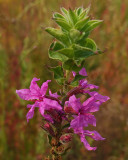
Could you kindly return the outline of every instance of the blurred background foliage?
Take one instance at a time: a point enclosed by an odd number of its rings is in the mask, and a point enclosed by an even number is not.
[[[61,11],[58,9],[62,6],[68,9],[69,7],[74,8],[82,5],[86,8],[91,3],[92,5],[90,14],[97,19],[101,19],[105,21],[99,28],[95,29],[91,35],[101,49],[107,48],[107,52],[102,55],[91,57],[86,60],[86,67],[89,77],[90,82],[100,86],[99,92],[105,95],[110,96],[111,100],[106,104],[102,106],[100,111],[96,113],[97,121],[97,130],[107,139],[103,142],[89,142],[98,146],[97,152],[88,152],[79,141],[79,138],[75,137],[72,145],[72,149],[64,158],[64,160],[94,160],[128,160],[128,0],[91,0],[93,1],[86,0],[0,0],[0,160],[42,160],[49,152],[49,146],[47,142],[46,134],[40,129],[41,118],[37,112],[32,120],[27,124],[25,116],[27,112],[26,102],[19,100],[14,91],[18,89],[29,87],[30,82],[33,77],[41,78],[39,84],[48,79],[52,79],[53,81],[50,85],[53,91],[59,88],[53,79],[53,75],[48,71],[46,65],[54,66],[58,63],[53,61],[48,58],[48,48],[53,39],[46,32],[45,34],[44,28],[48,26],[56,27],[56,24],[51,19],[53,11]]]

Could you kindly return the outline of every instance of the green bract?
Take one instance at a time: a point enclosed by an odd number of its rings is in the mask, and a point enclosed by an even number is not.
[[[85,9],[82,7],[76,8],[78,9],[73,10],[69,8],[69,10],[64,9],[66,8],[61,8],[61,10],[62,14],[55,12],[53,15],[53,20],[57,23],[59,27],[57,29],[49,27],[45,30],[56,39],[51,45],[49,49],[49,56],[50,58],[58,60],[62,62],[62,66],[64,70],[74,71],[78,73],[81,67],[81,62],[83,65],[83,62],[87,57],[95,55],[99,53],[100,55],[101,51],[98,48],[96,44],[92,39],[88,38],[92,30],[102,23],[102,21],[100,20],[91,20],[88,14],[90,7],[89,7]]]

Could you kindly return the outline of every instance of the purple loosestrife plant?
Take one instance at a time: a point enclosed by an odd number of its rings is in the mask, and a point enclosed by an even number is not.
[[[50,67],[50,69],[54,74],[54,78],[61,87],[61,91],[57,91],[56,93],[52,93],[49,89],[49,94],[47,93],[48,87],[48,83],[52,81],[50,80],[45,81],[40,88],[36,83],[41,79],[35,78],[32,79],[29,89],[15,90],[21,99],[34,102],[32,104],[28,104],[27,107],[29,110],[26,116],[28,122],[34,116],[34,112],[35,108],[38,108],[43,120],[42,121],[42,129],[47,132],[49,144],[51,145],[51,156],[47,159],[52,160],[62,160],[62,155],[66,153],[70,147],[73,135],[77,134],[87,150],[96,150],[96,147],[91,147],[86,139],[87,136],[97,141],[99,140],[103,140],[106,138],[101,137],[99,133],[94,130],[90,131],[85,129],[90,125],[96,127],[96,119],[93,113],[99,111],[99,107],[105,102],[110,99],[109,97],[101,95],[94,90],[99,88],[98,86],[88,83],[87,78],[87,73],[85,67],[85,59],[90,56],[101,54],[102,52],[97,46],[95,42],[92,39],[88,38],[92,30],[96,28],[103,21],[99,20],[91,20],[88,14],[90,8],[85,9],[81,7],[74,10],[71,9],[67,10],[65,8],[61,8],[62,14],[55,12],[53,15],[53,20],[58,24],[59,28],[55,29],[50,27],[45,30],[55,38],[49,49],[49,58],[59,60],[59,65],[55,67]],[[87,95],[83,103],[81,100],[81,95]]]

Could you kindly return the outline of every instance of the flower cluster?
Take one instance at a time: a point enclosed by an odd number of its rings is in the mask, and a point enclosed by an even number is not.
[[[56,93],[52,93],[49,89],[49,95],[46,94],[50,80],[48,80],[42,84],[41,88],[37,85],[36,81],[38,81],[41,79],[33,78],[31,82],[30,87],[29,89],[25,89],[17,90],[16,91],[20,98],[25,100],[34,102],[34,104],[28,104],[26,108],[30,108],[26,116],[28,122],[30,120],[29,119],[33,118],[35,108],[38,107],[40,113],[47,122],[48,123],[44,125],[45,131],[47,126],[47,132],[49,132],[50,134],[51,129],[54,136],[54,134],[50,124],[55,124],[56,122],[61,123],[70,122],[70,127],[66,128],[70,131],[72,128],[74,132],[74,133],[79,135],[81,140],[81,142],[83,142],[85,147],[89,150],[94,150],[97,148],[95,147],[91,147],[85,138],[85,136],[88,136],[95,140],[104,140],[104,138],[102,138],[98,132],[86,130],[83,128],[88,127],[89,124],[95,126],[96,126],[96,120],[95,115],[91,114],[99,110],[100,105],[110,99],[106,96],[103,96],[97,92],[95,91],[91,91],[92,89],[96,89],[99,87],[97,86],[92,84],[88,84],[87,80],[80,80],[79,82],[79,86],[75,88],[76,90],[76,95],[73,91],[71,95],[67,93],[67,99],[68,99],[65,103],[64,107],[62,106],[61,97]],[[80,98],[75,97],[80,93],[83,94],[87,93],[90,96],[82,103],[81,104]],[[87,74],[85,68],[82,68],[79,73],[80,75],[87,76]],[[74,77],[75,76],[76,72],[73,72]],[[60,140],[62,139],[61,137]]]

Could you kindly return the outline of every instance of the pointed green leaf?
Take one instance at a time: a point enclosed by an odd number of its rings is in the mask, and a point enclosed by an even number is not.
[[[68,31],[70,31],[71,27],[66,21],[59,19],[54,18],[55,22],[61,27],[65,30]]]
[[[98,26],[104,21],[101,20],[97,20],[96,22],[92,24],[86,29],[85,28],[85,32],[87,32],[91,31]]]
[[[49,52],[49,56],[50,58],[59,60],[63,62],[69,59],[74,57],[74,50],[71,48],[64,48],[64,47],[61,43],[57,42],[53,42],[50,47]]]
[[[88,21],[86,25],[83,27],[81,31],[88,32],[92,31],[92,30],[102,23],[102,20],[92,20]]]
[[[64,16],[61,14],[56,12],[53,14],[53,18],[58,18],[64,20],[66,20]]]
[[[60,50],[64,48],[62,44],[58,42],[53,42],[50,47],[49,52],[49,56],[50,58],[59,60],[63,62],[67,60],[69,59],[64,55],[59,53],[58,54],[58,50]]]
[[[69,21],[68,16],[68,11],[63,7],[60,9],[62,13],[66,19],[68,21]]]
[[[77,16],[74,11],[71,10],[73,9],[69,9],[69,15],[70,19],[73,24],[76,24],[77,20]]]
[[[92,49],[95,53],[97,50],[97,46],[95,42],[91,39],[90,38],[86,38],[84,47],[86,47]]]
[[[81,30],[86,24],[89,20],[89,17],[84,17],[86,18],[82,19],[75,24],[75,28],[79,30]]]
[[[89,13],[91,6],[90,4],[85,10],[87,16],[88,12]]]
[[[90,10],[90,6],[84,10],[79,16],[79,20],[81,20],[85,18],[88,14],[88,13]]]
[[[54,28],[49,27],[45,29],[46,31],[58,40],[62,42],[63,44],[68,46],[70,43],[68,36],[66,35],[67,34],[58,29],[54,29]]]
[[[71,48],[65,48],[60,50],[57,52],[64,55],[68,58],[73,58],[74,56],[74,50]]]
[[[95,54],[94,51],[89,48],[80,46],[81,45],[76,45],[76,44],[73,46],[74,50],[75,59],[79,59],[77,60],[81,59],[84,59]]]
[[[76,11],[77,15],[79,16],[83,11],[83,7],[79,7]]]
[[[68,11],[63,7],[62,6],[61,11],[62,13],[67,15],[68,13]]]

